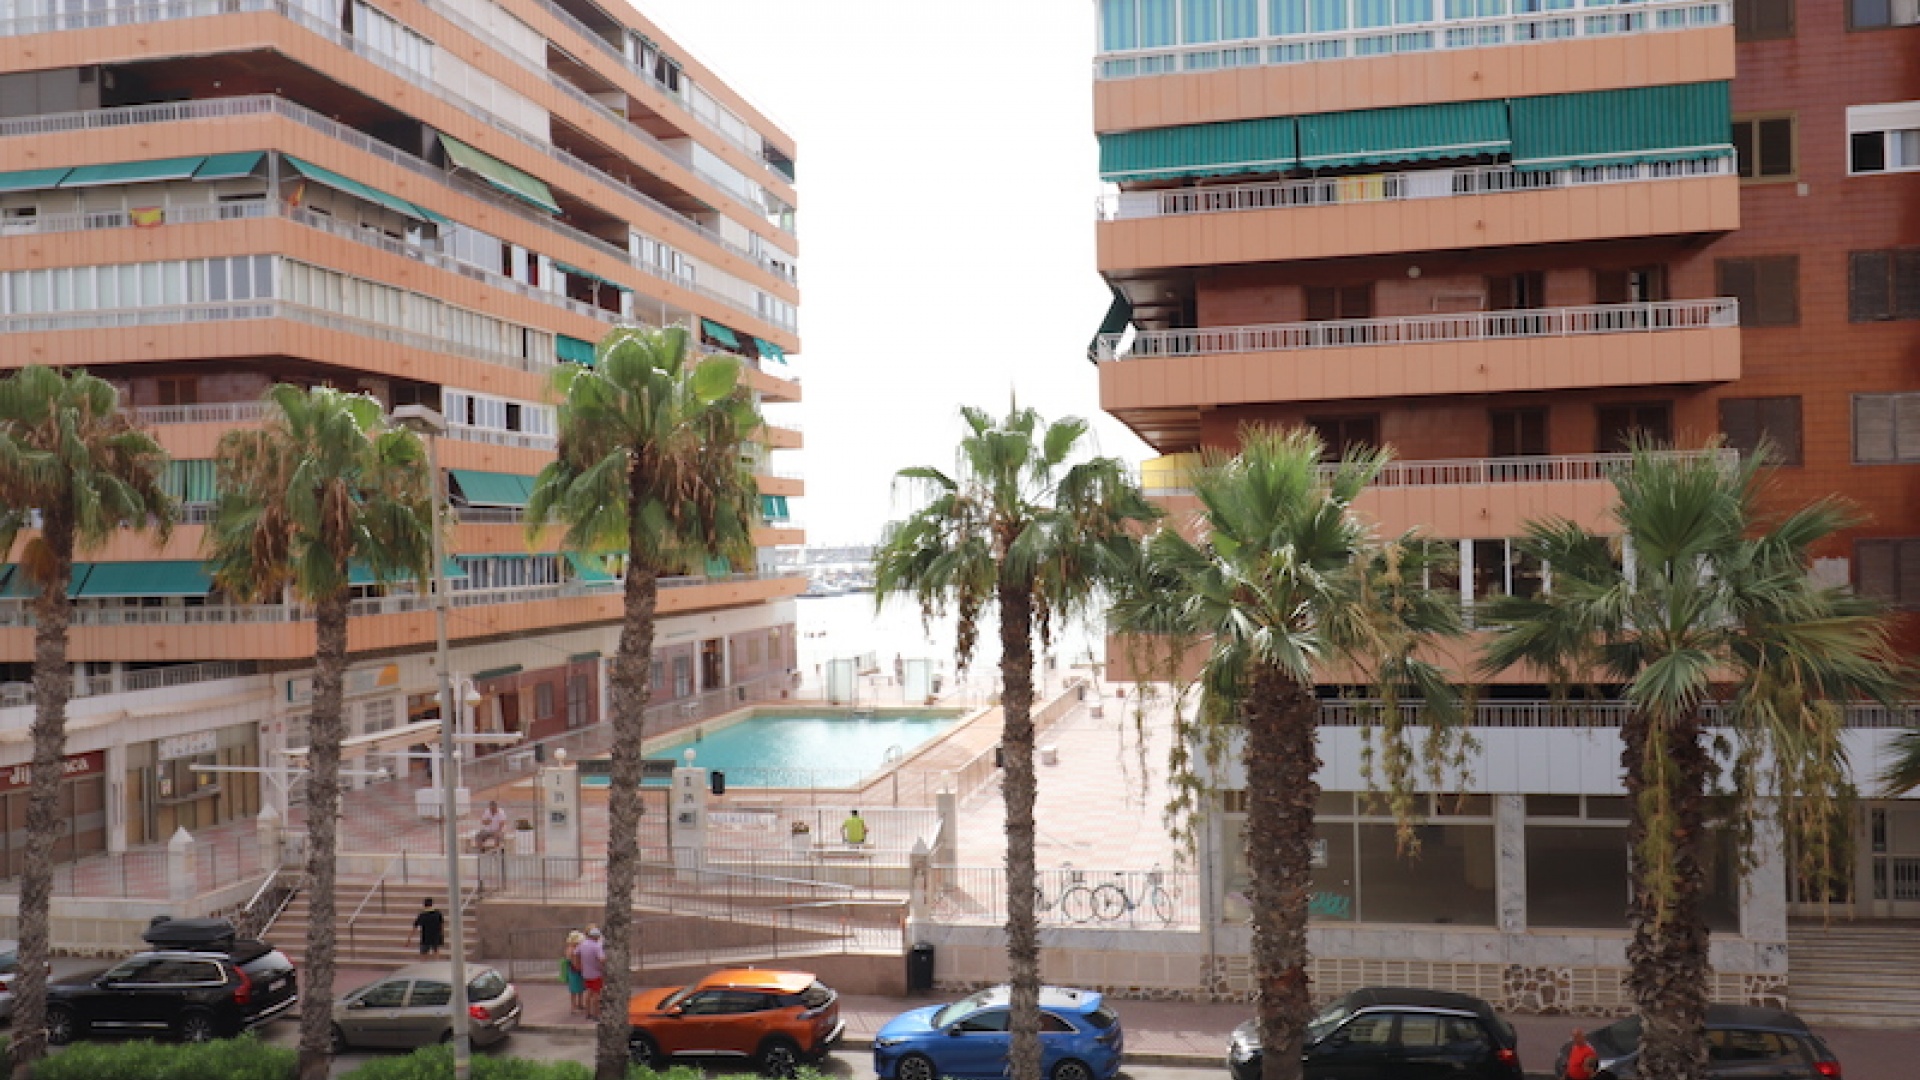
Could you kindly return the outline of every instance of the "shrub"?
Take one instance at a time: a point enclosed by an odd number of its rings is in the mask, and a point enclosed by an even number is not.
[[[250,1035],[234,1039],[216,1040],[202,1044],[163,1044],[146,1041],[81,1042],[68,1047],[38,1063],[32,1073],[34,1080],[291,1080],[296,1074],[297,1052],[292,1049],[266,1046]]]
[[[442,1044],[423,1048],[405,1056],[377,1058],[346,1074],[343,1080],[444,1080],[452,1073],[452,1055],[450,1046]],[[572,1061],[538,1061],[476,1052],[472,1059],[472,1080],[592,1080],[592,1066]],[[704,1072],[690,1065],[677,1065],[665,1071],[656,1073],[638,1066],[630,1067],[628,1080],[709,1080]],[[711,1080],[764,1080],[754,1072],[715,1075]],[[820,1073],[811,1068],[803,1068],[794,1080],[827,1080]]]

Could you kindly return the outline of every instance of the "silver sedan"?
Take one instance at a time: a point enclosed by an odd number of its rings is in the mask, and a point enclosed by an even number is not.
[[[442,961],[409,965],[342,997],[334,1004],[332,1036],[336,1052],[352,1047],[412,1048],[450,1039],[451,963]],[[514,986],[495,968],[480,966],[468,969],[469,1035],[476,1046],[487,1046],[505,1039],[518,1024],[522,1007]]]

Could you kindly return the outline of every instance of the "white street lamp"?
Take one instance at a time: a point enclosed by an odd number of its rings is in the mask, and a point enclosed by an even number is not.
[[[456,795],[457,767],[455,728],[462,703],[456,701],[450,667],[448,632],[449,593],[445,569],[446,509],[449,501],[437,461],[437,441],[447,428],[444,417],[435,410],[418,404],[401,406],[392,411],[394,421],[425,437],[433,495],[432,553],[437,666],[439,675],[441,707],[440,742],[443,763],[441,779],[446,869],[452,994],[449,1003],[455,1080],[471,1080],[471,1047],[464,951],[464,919],[460,873],[460,825]],[[468,698],[477,705],[479,694],[469,683]]]

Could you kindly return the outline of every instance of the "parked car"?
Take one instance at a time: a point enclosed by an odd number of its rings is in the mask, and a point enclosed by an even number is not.
[[[1416,1076],[1445,1076],[1459,1080],[1523,1080],[1515,1030],[1483,1000],[1462,994],[1414,988],[1362,988],[1334,1002],[1309,1023],[1305,1038],[1304,1064],[1307,1080],[1394,1080]],[[1257,1022],[1250,1021],[1237,1027],[1230,1039],[1227,1060],[1234,1080],[1259,1080],[1263,1056]]]
[[[929,1080],[983,1078],[998,1080],[1006,1075],[1010,1041],[1010,990],[1006,985],[985,990],[952,1004],[911,1009],[887,1022],[873,1038],[874,1066],[880,1080]],[[1118,1072],[1124,1047],[1124,1028],[1118,1015],[1106,1006],[1100,992],[1045,986],[1040,992],[1042,1075],[1052,1080],[1110,1080]]]
[[[13,1010],[13,982],[18,969],[17,941],[13,939],[0,939],[0,1023],[11,1022]]]
[[[769,1076],[790,1076],[801,1064],[823,1057],[844,1035],[837,993],[818,981],[812,973],[748,969],[728,969],[712,973],[690,986],[650,989],[633,994],[629,1000],[629,1049],[632,1062],[659,1071],[674,1057],[730,1056],[751,1058]]]
[[[1842,1066],[1827,1045],[1794,1014],[1782,1010],[1736,1005],[1710,1004],[1705,1015],[1709,1058],[1706,1076],[1726,1080],[1763,1076],[1780,1080],[1841,1080]],[[1638,1017],[1630,1017],[1590,1033],[1588,1039],[1599,1058],[1596,1076],[1610,1080],[1635,1080],[1642,1025]],[[1571,1043],[1561,1047],[1556,1064],[1557,1074],[1563,1074]]]
[[[451,1036],[450,1004],[453,984],[450,961],[412,964],[347,994],[333,1004],[332,1040],[336,1052],[352,1047],[412,1048],[439,1042]],[[475,1046],[487,1046],[504,1040],[518,1025],[523,1008],[516,989],[496,968],[479,966],[468,968],[467,994],[470,1038]]]
[[[86,972],[51,981],[48,990],[47,1028],[49,1041],[57,1046],[95,1033],[170,1034],[192,1043],[235,1034],[275,1020],[298,1002],[294,964],[282,953],[261,941],[238,941],[230,951],[159,950],[137,953],[108,970]]]

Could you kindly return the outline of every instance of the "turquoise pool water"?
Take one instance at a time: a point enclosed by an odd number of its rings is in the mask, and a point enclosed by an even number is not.
[[[884,710],[856,717],[848,710],[761,712],[725,726],[701,725],[671,744],[648,748],[647,759],[682,764],[685,750],[695,750],[694,766],[725,772],[730,787],[847,787],[883,768],[891,756],[906,756],[953,727],[961,716],[958,710]],[[604,777],[583,772],[583,784],[605,784]],[[663,779],[648,779],[649,784],[665,784]]]

